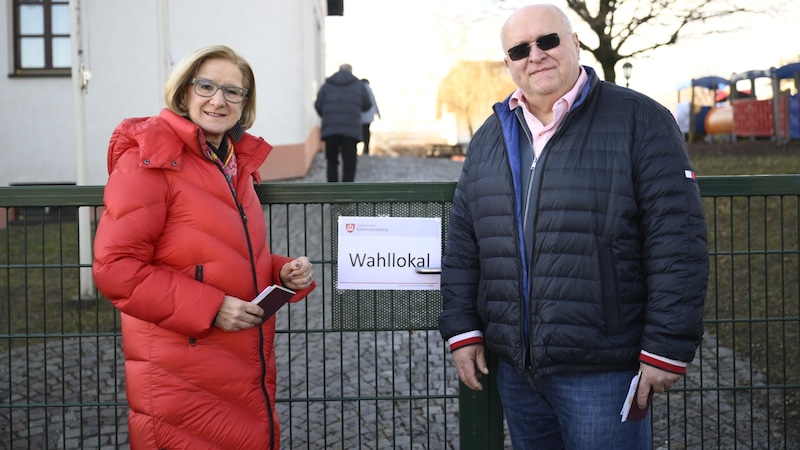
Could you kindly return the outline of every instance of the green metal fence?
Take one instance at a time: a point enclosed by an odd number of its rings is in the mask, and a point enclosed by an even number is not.
[[[510,449],[504,433],[502,413],[492,378],[486,380],[489,389],[477,393],[460,386],[447,351],[434,326],[442,298],[436,291],[342,291],[335,289],[336,219],[339,215],[415,217],[442,217],[444,234],[454,183],[330,184],[276,183],[259,186],[274,253],[308,255],[315,264],[318,289],[303,302],[292,304],[278,312],[276,347],[279,374],[277,403],[282,425],[282,448],[337,449]],[[654,448],[800,448],[800,289],[797,282],[800,277],[800,176],[700,178],[708,220],[711,272],[706,310],[706,338],[682,383],[653,401]],[[0,267],[0,449],[97,448],[128,448],[123,364],[117,311],[91,289],[89,264],[81,262],[81,242],[91,241],[91,232],[80,230],[78,217],[95,217],[102,203],[102,187],[0,187]]]

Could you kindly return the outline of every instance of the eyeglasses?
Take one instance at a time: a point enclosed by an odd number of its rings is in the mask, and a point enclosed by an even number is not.
[[[241,103],[245,98],[249,90],[241,87],[229,85],[222,85],[206,79],[200,78],[195,78],[190,81],[194,86],[194,92],[201,97],[209,98],[214,96],[218,90],[222,91],[225,100],[231,103]]]
[[[559,46],[560,44],[560,38],[558,33],[553,33],[541,37],[532,43],[544,52]],[[512,61],[516,61],[528,57],[531,50],[531,43],[523,43],[510,48],[507,52],[509,57]]]

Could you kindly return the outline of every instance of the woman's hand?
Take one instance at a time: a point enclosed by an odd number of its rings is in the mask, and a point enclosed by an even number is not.
[[[264,312],[262,308],[247,301],[242,300],[235,297],[226,295],[214,321],[214,325],[227,332],[239,331],[256,326],[262,323],[262,316]]]
[[[313,281],[313,274],[312,265],[307,257],[303,256],[284,264],[280,271],[280,278],[283,286],[296,291],[310,287]]]

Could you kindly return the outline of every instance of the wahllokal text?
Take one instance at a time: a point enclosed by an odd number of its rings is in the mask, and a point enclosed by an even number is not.
[[[379,252],[373,256],[369,256],[365,253],[359,254],[349,254],[351,265],[353,267],[387,267],[391,268],[400,267],[426,267],[430,266],[430,253],[427,253],[423,256],[412,255],[410,252],[406,255],[399,255],[393,252],[382,254]]]

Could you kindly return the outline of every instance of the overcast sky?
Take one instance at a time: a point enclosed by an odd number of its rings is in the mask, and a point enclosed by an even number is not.
[[[502,59],[498,31],[511,11],[501,10],[496,0],[407,0],[400,2],[365,0],[345,0],[345,16],[326,18],[327,62],[328,76],[343,62],[352,63],[356,76],[369,78],[382,113],[382,120],[374,122],[373,131],[402,131],[413,129],[422,131],[436,129],[436,89],[439,82],[459,59]],[[692,78],[713,75],[729,78],[731,74],[780,66],[787,60],[800,54],[800,1],[795,0],[778,16],[751,16],[735,25],[741,29],[733,33],[681,40],[674,46],[658,50],[649,57],[632,59],[633,70],[629,86],[654,98],[673,110],[677,95],[676,85]],[[581,62],[601,70],[591,54],[582,51]],[[482,20],[464,23],[459,18],[467,12],[473,17],[478,15]],[[581,24],[576,17],[570,15],[576,30],[581,38]],[[621,84],[625,81],[619,71],[616,81]],[[564,2],[554,1],[560,7]]]

